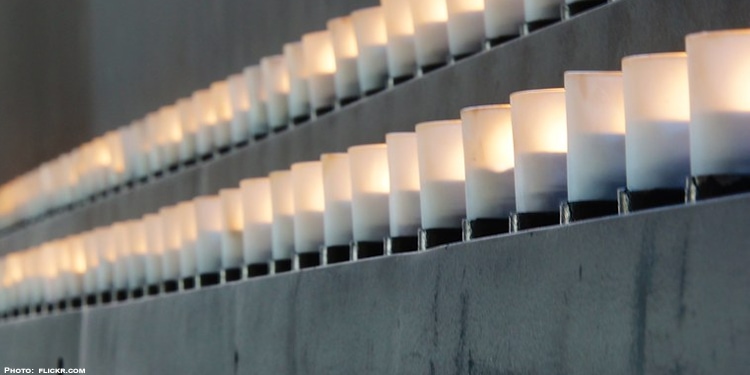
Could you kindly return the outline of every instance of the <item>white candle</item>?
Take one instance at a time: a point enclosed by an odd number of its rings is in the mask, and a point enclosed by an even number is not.
[[[180,269],[180,276],[183,278],[191,277],[196,275],[196,249],[198,236],[198,232],[195,201],[183,201],[178,206],[180,213],[180,223],[182,243],[179,257]]]
[[[124,183],[128,178],[126,160],[124,153],[124,131],[122,127],[114,131],[107,132],[103,138],[109,151],[110,157],[108,180],[108,186],[113,187]],[[57,185],[63,181],[56,180],[49,182],[54,185],[50,185],[49,190],[45,189],[45,193],[51,198],[57,193],[59,188]],[[52,169],[55,165],[53,160],[52,162],[44,164],[40,167],[44,173],[46,166],[52,174]],[[50,206],[55,203],[55,199],[47,203]]]
[[[291,167],[294,208],[294,245],[296,253],[317,252],[324,241],[323,212],[325,208],[323,187],[322,164],[318,161],[293,163]]]
[[[59,279],[59,270],[57,260],[57,253],[59,249],[54,241],[40,245],[38,258],[39,262],[38,265],[41,274],[43,286],[43,295],[44,303],[49,304],[53,304],[60,300],[62,296],[61,283]]]
[[[66,293],[69,298],[79,297],[83,291],[83,275],[85,274],[87,266],[86,263],[86,254],[82,236],[78,234],[67,237],[65,241],[67,242],[66,250],[68,254],[66,258],[67,262],[63,266],[64,271],[67,273],[66,280]]]
[[[160,149],[164,167],[168,167],[177,163],[179,159],[179,149],[183,136],[178,108],[174,105],[170,105],[161,108],[158,113],[159,119],[159,127],[158,144]],[[112,163],[116,163],[114,153]]]
[[[527,23],[539,21],[553,20],[560,19],[561,7],[564,3],[563,0],[524,0],[524,8],[525,20]]]
[[[29,303],[33,306],[41,304],[44,302],[44,281],[41,266],[40,268],[42,254],[39,248],[35,247],[25,251],[25,272],[28,276],[28,281]]]
[[[163,238],[164,246],[161,259],[161,265],[162,269],[161,273],[163,281],[171,281],[180,278],[180,262],[179,258],[182,245],[182,235],[180,225],[181,213],[177,206],[170,206],[161,209],[159,212],[162,222]]]
[[[97,278],[98,292],[110,292],[114,286],[114,269],[117,256],[117,250],[115,244],[114,234],[111,226],[95,229],[95,234],[97,238],[96,242],[98,247],[99,255],[99,263],[97,269]]]
[[[228,84],[231,100],[232,116],[230,129],[231,131],[231,139],[233,143],[238,144],[248,140],[250,134],[249,113],[250,108],[249,89],[242,74],[235,74],[228,77]]]
[[[412,76],[416,70],[416,63],[414,35],[414,26],[409,1],[399,0],[381,0],[380,2],[383,8],[385,17],[387,34],[388,38],[387,47],[388,68],[390,77],[395,78]]]
[[[305,34],[302,39],[306,72],[308,76],[308,85],[310,102],[313,110],[318,110],[327,108],[333,106],[335,97],[334,76],[336,69],[336,64],[330,32],[327,30]]]
[[[146,150],[147,143],[144,133],[144,121],[138,120],[133,122],[128,126],[128,130],[126,134],[126,153],[130,163],[133,167],[133,177],[137,179],[148,176],[148,158]],[[76,164],[77,152],[70,153],[71,164]],[[76,176],[73,179],[73,190],[78,182],[79,175],[77,171],[72,173]],[[76,196],[75,190],[72,195]],[[75,166],[71,169],[75,170]]]
[[[289,77],[283,55],[275,55],[261,58],[261,70],[263,75],[264,93],[268,118],[268,122],[272,130],[285,127],[288,123],[288,107]]]
[[[354,26],[351,15],[342,17],[334,18],[327,22],[327,28],[330,33],[335,58],[336,72],[335,70],[334,80],[336,96],[338,100],[343,100],[355,98],[359,96],[360,88],[358,78],[358,72],[357,59],[359,51],[355,34]]]
[[[460,228],[462,219],[466,217],[465,186],[465,173],[463,155],[462,130],[460,119],[419,123],[416,127],[419,166],[421,219],[422,229],[453,228]]]
[[[690,134],[691,175],[695,176],[719,174],[750,174],[750,151],[747,146],[750,141],[750,89],[748,85],[750,74],[747,67],[750,60],[750,49],[748,45],[750,38],[750,30],[744,29],[698,33],[689,35],[686,40],[688,58],[691,111]]]
[[[227,80],[213,82],[209,89],[210,91],[211,101],[215,111],[217,120],[212,128],[214,145],[217,148],[222,148],[231,145],[231,126],[232,110],[229,90]]]
[[[282,171],[276,171],[269,174],[270,183],[273,215],[272,234],[272,252],[274,260],[291,259],[294,254],[294,201],[291,171],[286,170]]]
[[[352,200],[353,237],[355,242],[368,241],[377,242],[382,241],[389,233],[389,208],[388,197],[390,189],[387,149],[385,144],[370,144],[350,147],[348,150],[350,165]]]
[[[448,31],[449,47],[451,55],[456,56],[460,56],[477,52],[483,48],[484,40],[484,18],[485,0],[447,0],[448,20]]]
[[[89,294],[95,293],[97,289],[97,281],[96,274],[99,263],[99,258],[98,249],[95,232],[92,230],[82,234],[85,253],[86,265],[86,271],[83,277],[83,285],[84,293]]]
[[[286,43],[283,49],[284,58],[286,63],[290,81],[289,102],[289,114],[292,119],[309,115],[310,107],[308,94],[307,73],[305,69],[304,52],[302,42]]]
[[[510,97],[514,145],[515,171],[516,211],[520,213],[558,211],[560,203],[567,199],[567,178],[566,168],[567,138],[565,100],[565,91],[561,88],[523,91],[513,93]]]
[[[221,239],[222,227],[221,213],[222,215],[220,198],[216,195],[211,196],[203,196],[194,199],[196,211],[197,227],[196,266],[199,274],[217,272],[221,270]]]
[[[421,223],[419,168],[416,133],[411,132],[385,134],[388,153],[390,190],[389,199],[389,223],[391,237],[416,236]]]
[[[419,66],[424,67],[435,65],[443,64],[447,61],[449,53],[449,47],[447,27],[448,14],[446,0],[410,0],[411,10],[414,25],[415,33],[416,59]]]
[[[244,223],[243,238],[243,257],[246,264],[264,263],[272,259],[272,243],[271,238],[273,219],[273,215],[270,179],[266,177],[241,180],[240,185]]]
[[[626,169],[628,189],[637,191],[661,188],[684,188],[685,179],[690,173],[689,126],[690,119],[687,62],[686,53],[667,53],[661,54],[630,56],[622,60],[626,131]]]
[[[268,118],[266,110],[266,106],[265,91],[263,83],[262,72],[260,65],[246,67],[243,71],[243,75],[245,83],[248,88],[249,102],[250,107],[248,112],[249,120],[250,134],[254,136],[265,135],[268,131]]]
[[[128,230],[130,238],[130,248],[128,260],[128,287],[133,290],[146,286],[146,263],[148,255],[148,240],[145,220],[141,219],[139,220],[134,220],[130,222]]]
[[[196,135],[198,131],[198,122],[195,116],[192,103],[190,98],[182,98],[177,101],[177,106],[179,114],[182,133],[182,141],[179,146],[179,150],[180,160],[184,162],[196,158]]]
[[[157,214],[146,214],[144,218],[148,251],[145,258],[145,269],[146,285],[152,285],[162,283],[162,270],[161,263],[164,250],[164,240],[163,219]]]
[[[485,0],[484,25],[486,38],[492,40],[500,37],[518,35],[520,26],[524,23],[525,18],[524,13],[524,0]]]
[[[352,18],[359,51],[359,55],[357,59],[358,74],[361,90],[364,93],[382,89],[386,87],[388,78],[387,45],[387,35],[385,21],[385,17],[383,8],[378,6],[358,10],[352,13]]]
[[[515,207],[514,162],[513,133],[511,122],[511,115],[510,104],[471,107],[465,108],[461,111],[463,144],[466,180],[467,220],[484,219],[508,218]]]
[[[130,240],[127,222],[118,222],[113,224],[110,230],[110,239],[111,245],[114,251],[112,268],[113,290],[124,290],[128,289],[128,269],[127,264],[128,250],[130,246]]]
[[[221,254],[221,258],[222,268],[227,269],[239,267],[243,266],[243,232],[244,224],[243,215],[242,198],[239,187],[230,189],[223,189],[219,191],[219,196],[221,200],[222,212],[222,219]]]
[[[205,89],[194,92],[192,97],[193,113],[198,125],[196,136],[196,151],[200,156],[212,153],[214,148],[213,132],[212,128],[218,123],[218,116],[215,108],[212,103],[211,94],[209,90]]]
[[[622,76],[622,72],[565,72],[565,87],[567,122],[567,135],[568,143],[567,168],[568,200],[572,202],[591,200],[616,200],[616,190],[626,185],[625,165],[625,124]]]
[[[146,129],[148,136],[148,159],[149,173],[153,174],[163,169],[165,164],[162,152],[163,150],[159,147],[160,125],[159,116],[157,111],[148,113],[145,119]],[[100,157],[105,157],[102,153]]]
[[[351,205],[352,197],[349,156],[345,153],[330,153],[321,155],[325,204],[324,217],[324,245],[329,246],[339,246],[348,245],[353,238],[352,223],[352,212]]]

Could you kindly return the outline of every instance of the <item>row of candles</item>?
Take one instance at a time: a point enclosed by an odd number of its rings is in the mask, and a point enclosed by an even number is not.
[[[291,124],[303,122],[341,105],[384,89],[391,82],[398,82],[446,63],[453,57],[460,57],[481,51],[486,40],[498,42],[518,35],[522,25],[540,25],[559,18],[563,0],[381,0],[381,6],[357,10],[350,15],[330,19],[325,30],[305,34],[300,41],[284,44],[281,54],[262,58],[260,62],[177,101],[163,107],[128,125],[107,133],[11,181],[0,188],[0,228],[4,228],[89,199],[131,183],[148,179],[207,158],[286,128]],[[603,3],[599,0],[568,1],[569,5]]]
[[[426,249],[446,243],[559,223],[561,201],[570,211],[569,221],[616,213],[616,191],[624,186],[634,199],[646,195],[651,206],[673,204],[662,193],[674,190],[684,193],[685,179],[714,178],[728,183],[726,193],[735,193],[731,185],[738,181],[745,192],[750,171],[750,67],[750,29],[697,33],[687,37],[687,52],[628,56],[622,60],[622,71],[570,71],[564,75],[564,87],[511,93],[510,103],[463,108],[459,119],[418,123],[414,132],[388,133],[384,143],[353,146],[345,153],[322,154],[319,160],[294,163],[289,170],[272,171],[268,176],[244,179],[237,188],[222,189],[218,195],[198,197],[144,216],[6,255],[0,261],[0,311],[17,313],[78,299],[78,303],[98,303],[209,285],[231,280],[371,257]]]

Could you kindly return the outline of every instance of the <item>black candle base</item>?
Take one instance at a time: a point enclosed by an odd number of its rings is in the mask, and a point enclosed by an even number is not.
[[[213,286],[220,284],[221,280],[221,276],[219,272],[211,272],[209,273],[204,273],[199,276],[200,283],[200,287],[203,288]]]
[[[397,85],[408,81],[414,78],[414,74],[408,74],[410,75],[405,75],[397,77],[393,77],[391,80],[393,85]]]
[[[204,162],[208,161],[214,158],[214,154],[212,153],[209,153],[202,155],[200,158],[201,161]]]
[[[292,118],[292,123],[295,125],[300,125],[310,120],[310,116],[308,115],[299,115],[301,116],[296,116]]]
[[[293,267],[293,263],[292,259],[280,259],[278,260],[274,260],[272,261],[273,265],[273,273],[275,274],[288,272],[292,271]]]
[[[160,178],[164,175],[164,171],[161,170],[154,172],[152,175],[153,178]]]
[[[331,106],[327,106],[321,108],[315,109],[315,115],[317,116],[321,116],[328,113],[333,111],[335,107]]]
[[[462,227],[463,231],[462,236],[463,241],[468,241],[474,239],[508,233],[510,229],[509,219],[485,218],[479,218],[472,220],[464,219],[462,222]]]
[[[108,304],[112,302],[112,293],[109,291],[105,291],[107,292],[102,292],[100,296],[100,302],[103,304]]]
[[[196,281],[195,277],[186,277],[181,280],[182,288],[184,290],[191,290],[195,288],[196,286]]]
[[[245,140],[238,142],[234,144],[234,147],[237,149],[241,149],[248,146],[249,145],[249,141],[248,140]]]
[[[316,267],[321,264],[321,252],[307,252],[305,253],[301,253],[295,254],[294,263],[294,269],[297,270],[308,268]]]
[[[82,300],[80,297],[76,297],[70,300],[70,306],[74,309],[80,309],[82,306]]]
[[[255,263],[247,265],[247,274],[248,278],[250,278],[268,275],[269,273],[269,267],[268,263]]]
[[[253,139],[256,141],[259,141],[265,139],[268,135],[267,133],[263,133],[261,134],[257,134],[253,135]]]
[[[234,282],[242,279],[242,268],[233,268],[229,269],[225,269],[224,272],[224,278],[225,282]]]
[[[547,212],[512,213],[510,217],[510,231],[515,232],[532,229],[551,226],[555,226],[560,224],[560,215],[558,211],[550,211]]]
[[[525,23],[522,27],[525,35],[527,34],[544,28],[556,23],[560,22],[561,18],[555,18],[553,19],[547,19],[534,21]]]
[[[161,290],[160,285],[156,284],[152,284],[154,285],[149,285],[146,289],[146,294],[149,296],[154,296],[160,294]]]
[[[57,303],[56,307],[59,311],[63,312],[67,310],[68,306],[68,301],[66,300],[62,300]]]
[[[676,189],[657,189],[637,191],[632,191],[625,189],[618,189],[618,205],[619,213],[621,214],[648,209],[681,204],[685,204],[685,193],[684,189]]]
[[[148,178],[149,180],[148,176],[144,176],[146,177],[142,177],[139,179],[138,180],[139,183],[144,184],[148,183]]]
[[[284,124],[282,125],[273,126],[272,125],[271,130],[273,134],[277,134],[285,131],[288,129],[288,125],[287,124]]]
[[[323,256],[324,264],[333,264],[347,262],[351,260],[351,250],[350,246],[346,245],[339,245],[337,246],[328,246],[323,248]]]
[[[228,146],[223,146],[219,148],[218,149],[218,153],[222,155],[227,153],[231,151],[231,146],[227,145]]]
[[[359,96],[351,96],[353,97],[341,98],[343,99],[338,99],[338,105],[342,107],[355,102],[359,100],[360,99]]]
[[[443,67],[447,65],[447,62],[440,62],[438,63],[430,64],[423,66],[420,67],[422,74],[426,74],[433,71]]]
[[[45,306],[44,306],[41,304],[35,306],[34,311],[36,314],[40,314],[45,310]]]
[[[582,0],[571,3],[565,4],[565,9],[564,11],[567,17],[571,17],[591,9],[605,4],[607,3],[607,0]]]
[[[129,294],[128,290],[124,289],[123,289],[116,291],[115,297],[118,302],[121,302],[126,300],[129,298]]]
[[[364,93],[365,96],[371,96],[376,94],[385,90],[386,86],[382,86],[384,87],[375,88],[375,89],[366,90]]]
[[[86,305],[89,306],[93,306],[97,304],[98,302],[98,296],[95,294],[90,294],[86,296],[85,301]]]
[[[351,242],[351,250],[352,260],[356,261],[357,260],[364,259],[381,256],[385,255],[385,250],[383,242],[357,241],[359,242]]]
[[[750,175],[734,174],[724,174],[722,175],[712,175],[689,177],[687,180],[687,201],[694,202],[714,198],[733,195],[750,192]]]
[[[134,299],[139,299],[143,297],[144,295],[144,289],[142,288],[137,288],[131,291],[131,298]]]
[[[17,308],[16,308],[12,311],[11,315],[14,317],[18,317],[21,313],[21,310],[20,310]]]
[[[179,289],[179,284],[178,280],[168,280],[163,283],[163,289],[165,293],[173,293],[178,291]]]
[[[52,303],[48,303],[43,309],[44,312],[47,313],[53,313],[56,309],[56,304]]]
[[[453,55],[451,57],[454,62],[457,62],[461,60],[465,59],[478,53],[481,52],[482,48],[481,47],[475,51]]]
[[[31,313],[31,308],[28,306],[27,306],[22,309],[21,314],[24,315],[29,316]]]
[[[462,241],[463,232],[461,228],[440,228],[424,229],[420,228],[418,232],[419,250],[423,251],[434,247]]]
[[[178,171],[179,169],[179,164],[175,164],[177,163],[170,165],[168,168],[169,173],[174,173]]]
[[[190,167],[196,164],[197,161],[196,158],[191,158],[182,162],[183,166],[188,167]]]
[[[384,244],[386,255],[398,254],[403,253],[416,252],[419,247],[418,240],[418,236],[400,236],[398,237],[392,237],[386,238]]]
[[[618,202],[615,200],[593,200],[591,201],[563,202],[560,207],[560,223],[565,224],[583,220],[616,215],[618,214]]]
[[[495,47],[499,45],[518,38],[519,36],[518,34],[514,34],[512,35],[502,35],[497,37],[489,38],[487,40],[488,44],[489,42],[490,47]]]

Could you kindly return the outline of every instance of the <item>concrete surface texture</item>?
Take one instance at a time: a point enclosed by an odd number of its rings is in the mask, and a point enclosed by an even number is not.
[[[595,69],[618,70],[622,56],[641,53],[684,50],[684,35],[694,31],[749,26],[750,2],[735,0],[717,2],[710,0],[621,0],[484,52],[362,100],[310,122],[192,168],[184,169],[166,177],[117,195],[44,220],[0,238],[0,253],[12,251],[116,221],[136,218],[165,206],[203,194],[215,194],[219,189],[238,185],[240,179],[265,175],[272,170],[289,168],[292,162],[317,159],[321,153],[345,151],[350,145],[383,142],[385,133],[392,131],[412,131],[416,122],[459,117],[460,108],[471,105],[508,102],[509,94],[518,90],[562,86],[563,71]],[[230,66],[214,65],[214,77],[200,69],[202,80],[184,72],[184,80],[204,86],[213,79],[224,76],[240,68],[244,60],[237,58]],[[115,10],[129,5],[94,2],[94,13],[115,17]],[[344,14],[346,6],[366,6],[324,1],[327,14]],[[124,35],[113,35],[113,39],[137,49],[147,49],[145,41],[136,43]],[[128,101],[138,95],[134,93],[122,96],[123,105],[145,111],[147,106],[133,104]],[[109,86],[157,83],[126,80],[117,81],[110,77]],[[127,63],[127,56],[111,52],[125,61],[93,64],[109,67]],[[307,9],[316,19],[309,27],[316,28],[326,16]],[[172,55],[168,41],[159,41],[166,55]],[[219,13],[235,9],[226,4],[215,6]],[[288,38],[307,30],[297,24]],[[103,111],[118,106],[110,103],[96,109]],[[116,92],[99,96],[98,101],[104,102]],[[163,27],[177,21],[166,15]],[[157,94],[144,91],[142,101]],[[294,8],[295,17],[302,17],[302,10]],[[137,2],[145,7],[167,5],[147,5]],[[112,20],[116,25],[125,21]],[[138,75],[134,71],[124,76]],[[153,63],[158,67],[167,63]]]
[[[60,357],[92,374],[206,374],[429,374],[745,374],[750,366],[750,300],[746,288],[750,281],[750,239],[746,234],[750,197],[743,196],[619,217],[450,245],[421,253],[401,255],[248,280],[229,285],[108,307],[85,309],[81,313],[0,324],[0,364],[18,366],[54,363]]]

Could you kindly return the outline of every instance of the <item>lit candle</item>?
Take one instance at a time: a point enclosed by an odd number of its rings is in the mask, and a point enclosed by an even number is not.
[[[414,41],[414,25],[409,1],[397,0],[381,0],[381,4],[383,8],[384,12],[388,39],[387,44],[387,54],[389,75],[396,81],[400,79],[413,76],[416,70],[415,42]]]
[[[274,260],[278,260],[291,259],[294,254],[294,201],[291,171],[287,170],[277,171],[269,173],[271,189],[271,194],[273,215],[272,234],[272,252]]]
[[[325,207],[324,200],[322,169],[321,162],[317,161],[293,163],[291,167],[293,199],[294,203],[294,247],[297,254],[318,252],[319,248],[324,242],[323,212]]]
[[[222,149],[231,145],[231,129],[232,110],[229,90],[227,80],[212,83],[209,89],[211,100],[216,116],[216,122],[212,126],[214,146],[218,149]]]
[[[388,152],[390,189],[389,200],[389,223],[391,237],[415,237],[421,224],[419,168],[416,133],[410,132],[386,134],[386,141]]]
[[[272,259],[272,242],[271,238],[273,219],[273,214],[271,194],[271,185],[269,177],[255,178],[242,180],[240,185],[244,223],[243,238],[243,256],[245,264],[253,264],[264,263]]]
[[[99,265],[99,257],[97,239],[95,232],[92,230],[82,234],[85,252],[86,266],[86,271],[83,277],[83,288],[86,295],[91,295],[95,294],[98,288],[97,285],[97,269]]]
[[[194,200],[196,209],[197,226],[198,234],[197,238],[196,259],[197,270],[200,275],[204,274],[218,272],[221,270],[221,247],[222,219],[221,202],[219,196],[216,195],[212,196],[205,196],[199,197]]]
[[[195,201],[183,201],[178,206],[180,213],[180,222],[182,245],[179,256],[180,268],[180,275],[183,279],[195,276],[196,272],[196,250],[198,235]]]
[[[235,74],[228,77],[228,85],[230,94],[232,111],[231,130],[231,139],[234,144],[240,144],[248,140],[250,132],[249,117],[250,103],[248,87],[242,74]]]
[[[83,291],[83,278],[87,268],[86,259],[86,254],[82,235],[78,234],[67,237],[65,241],[67,242],[66,249],[68,254],[65,258],[66,260],[62,265],[62,269],[65,274],[66,293],[69,298],[73,298],[80,297]]]
[[[296,122],[300,121],[309,115],[310,107],[308,93],[307,74],[305,70],[304,52],[302,42],[286,43],[283,49],[284,58],[286,63],[289,76],[290,86],[289,97],[289,116]]]
[[[163,221],[159,214],[147,214],[144,217],[148,250],[145,260],[145,268],[146,284],[151,286],[160,284],[162,280],[162,269],[161,265],[162,255],[164,251],[164,238]]]
[[[689,73],[690,103],[691,107],[690,144],[691,176],[703,176],[723,174],[733,174],[746,175],[750,173],[750,151],[747,146],[750,141],[750,75],[748,67],[750,60],[750,49],[748,45],[750,38],[750,29],[738,29],[698,33],[689,35],[686,39]]]
[[[625,125],[622,76],[622,72],[565,72],[565,87],[568,149],[567,158],[567,173],[568,201],[572,202],[604,200],[615,201],[617,189],[625,186],[626,181],[625,168]]]
[[[487,219],[507,219],[515,207],[514,159],[513,134],[510,105],[503,104],[463,108],[461,112],[462,130],[466,183],[466,212],[468,220]]]
[[[682,53],[658,54],[625,57],[622,62],[625,113],[626,123],[626,163],[627,185],[629,190],[636,191],[663,188],[684,189],[685,178],[690,174],[689,127],[690,118],[687,61],[686,54]]]
[[[138,179],[145,178],[148,174],[148,170],[147,141],[144,132],[144,121],[138,120],[132,123],[127,127],[126,140],[126,153],[129,160],[127,163],[133,165],[133,178]],[[77,159],[77,153],[71,153],[71,159]],[[78,172],[74,172],[75,178],[73,179],[77,182],[79,174]]]
[[[212,128],[218,124],[218,116],[212,102],[211,93],[208,89],[195,91],[192,96],[193,113],[198,127],[196,134],[196,152],[201,156],[212,154],[214,145],[213,134]]]
[[[38,266],[40,269],[40,276],[42,277],[43,289],[43,302],[49,305],[57,303],[61,298],[62,291],[60,287],[62,283],[58,280],[59,274],[57,259],[57,253],[59,249],[56,243],[52,242],[48,242],[43,244],[39,247]]]
[[[223,189],[219,191],[219,195],[221,202],[222,213],[221,217],[222,221],[221,250],[221,263],[223,269],[229,269],[243,266],[243,234],[244,224],[243,215],[242,196],[239,188],[232,189]]]
[[[567,138],[565,100],[565,89],[544,89],[515,92],[510,97],[514,145],[516,208],[517,213],[554,212],[558,215],[560,203],[567,199],[567,177],[566,168]]]
[[[183,135],[179,112],[175,105],[162,107],[158,112],[159,120],[159,133],[157,141],[163,158],[164,167],[170,167],[176,165],[179,160],[179,149]]]
[[[198,122],[193,107],[192,98],[183,98],[177,101],[177,106],[179,115],[182,134],[182,142],[180,142],[179,149],[180,161],[185,162],[190,161],[196,157],[196,139],[198,131]]]
[[[448,59],[449,53],[449,47],[447,25],[448,16],[446,0],[410,0],[412,14],[415,32],[416,57],[418,65],[424,69],[445,64]]]
[[[41,264],[42,262],[40,250],[39,248],[31,248],[24,251],[23,257],[24,261],[24,282],[26,285],[26,293],[28,293],[28,306],[37,306],[43,303],[44,299],[44,285]]]
[[[527,23],[551,21],[560,19],[561,11],[561,6],[565,3],[561,0],[524,0],[524,8],[525,20]]]
[[[448,33],[449,47],[451,55],[458,57],[464,56],[478,52],[483,48],[484,43],[484,20],[485,0],[447,0],[448,20]]]
[[[130,238],[130,247],[128,259],[128,285],[130,290],[135,290],[146,286],[145,279],[146,277],[145,272],[148,255],[148,241],[145,220],[134,220],[129,223],[128,230]]]
[[[484,24],[486,37],[492,44],[496,44],[507,38],[518,36],[520,27],[524,22],[525,18],[524,13],[524,0],[485,0]]]
[[[265,57],[261,60],[261,68],[263,76],[263,80],[268,120],[271,130],[277,130],[286,127],[288,123],[288,107],[289,77],[283,55],[273,55],[275,56]]]
[[[337,68],[333,48],[331,35],[328,30],[305,34],[302,39],[306,72],[308,76],[308,85],[310,102],[312,109],[317,112],[325,111],[333,107],[335,99],[334,75]]]
[[[113,259],[112,264],[112,286],[115,291],[128,290],[128,279],[127,262],[128,250],[130,246],[130,240],[127,222],[117,222],[110,227],[109,232],[109,243],[111,254],[109,259]]]
[[[385,144],[369,144],[349,147],[348,151],[350,164],[352,199],[353,236],[355,242],[382,242],[389,233],[389,208],[388,197],[390,190],[387,149]]]
[[[445,120],[419,123],[416,127],[419,166],[421,219],[422,229],[426,230],[447,228],[452,229],[461,227],[461,222],[466,214],[465,189],[465,173],[463,156],[462,127],[460,120]]]
[[[159,214],[162,222],[163,240],[163,250],[161,258],[161,273],[162,281],[174,281],[180,278],[180,254],[182,247],[181,212],[177,206],[171,206],[160,209]]]
[[[124,129],[121,128],[114,131],[107,132],[104,137],[104,140],[111,156],[111,161],[109,165],[108,186],[112,187],[117,186],[123,183],[128,179],[126,161],[124,151]],[[48,193],[52,194],[56,193],[57,187],[52,187],[53,190]],[[54,183],[61,183],[59,180]]]
[[[335,59],[335,71],[334,78],[336,98],[343,103],[356,99],[359,95],[360,89],[358,78],[357,65],[357,59],[359,51],[355,34],[354,26],[351,15],[342,17],[334,18],[327,22],[327,28],[330,33]]]
[[[358,74],[361,90],[365,94],[369,94],[383,89],[387,86],[388,74],[387,49],[387,36],[384,11],[382,7],[378,6],[357,10],[352,13],[352,18],[354,26],[359,53],[357,60]]]
[[[324,246],[348,246],[353,238],[352,223],[352,210],[351,205],[352,197],[349,156],[345,153],[330,153],[321,155],[325,204],[324,215]]]
[[[246,67],[243,71],[243,75],[245,83],[248,88],[249,108],[249,122],[250,134],[255,137],[259,137],[268,133],[268,118],[266,108],[266,101],[262,70],[260,65]]]
[[[154,174],[159,172],[165,167],[165,159],[159,144],[161,130],[158,111],[154,111],[146,115],[145,121],[148,138],[148,157],[149,173]],[[104,158],[109,158],[101,153],[99,157],[101,162],[104,162]]]

